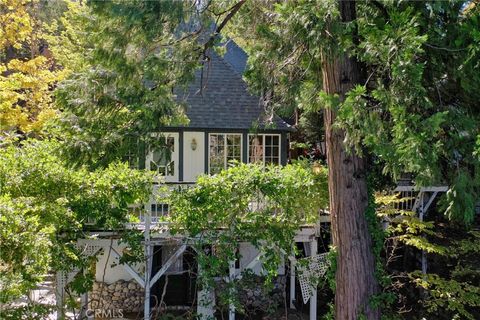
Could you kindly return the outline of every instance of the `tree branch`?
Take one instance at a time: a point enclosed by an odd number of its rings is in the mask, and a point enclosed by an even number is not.
[[[205,43],[203,53],[205,55],[206,50],[212,46],[214,42],[216,37],[222,30],[227,24],[235,15],[243,5],[246,1],[247,0],[240,0],[239,2],[234,5],[228,10],[229,12],[227,15],[220,24],[216,28],[215,32],[210,36],[209,40]]]
[[[210,60],[208,59],[207,58],[206,53],[209,48],[213,46],[215,40],[218,35],[227,24],[230,21],[243,5],[246,1],[247,0],[241,0],[238,2],[229,9],[223,13],[229,12],[222,22],[218,25],[213,33],[208,40],[204,45],[201,54],[203,62],[208,61]],[[203,69],[202,67],[201,80],[200,89],[200,93],[202,93],[204,88],[203,83]]]

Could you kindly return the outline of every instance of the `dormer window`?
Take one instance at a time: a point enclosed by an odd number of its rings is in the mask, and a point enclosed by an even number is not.
[[[209,174],[215,174],[225,169],[230,165],[232,160],[240,162],[242,157],[242,134],[219,134],[215,133],[209,135]]]
[[[280,134],[249,134],[249,163],[272,164],[280,164]]]

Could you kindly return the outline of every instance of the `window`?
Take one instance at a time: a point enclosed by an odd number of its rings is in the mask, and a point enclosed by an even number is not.
[[[140,146],[139,141],[137,138],[131,137],[127,137],[124,143],[126,145],[127,149],[123,160],[127,162],[128,163],[130,168],[135,169],[139,169],[140,157],[139,159],[140,151]]]
[[[151,222],[154,223],[158,223],[160,217],[167,216],[169,212],[169,208],[168,204],[162,203],[154,203],[156,204],[151,204]]]
[[[274,134],[261,134],[257,135],[249,135],[249,162],[252,163],[275,164],[280,164],[280,135]]]
[[[215,174],[227,168],[231,160],[241,161],[242,142],[242,138],[241,134],[209,134],[209,170],[210,174]]]
[[[149,159],[149,169],[157,174],[165,176],[175,176],[175,164],[174,157],[171,156],[175,151],[175,139],[171,136],[166,137],[160,137],[158,145],[152,147]]]

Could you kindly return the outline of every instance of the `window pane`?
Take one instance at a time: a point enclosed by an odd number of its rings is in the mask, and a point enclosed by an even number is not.
[[[237,134],[210,134],[210,152],[209,161],[210,173],[213,174],[218,173],[222,170],[231,165],[229,161],[235,160],[237,161],[241,161],[241,135]]]
[[[265,148],[265,155],[266,159],[267,157],[271,157],[272,155],[272,147],[268,145]]]
[[[270,143],[266,147],[266,156],[265,163],[268,164],[279,164],[279,160],[280,156],[279,151],[280,151],[279,144],[280,141],[279,136],[275,135],[267,135],[266,138]]]
[[[239,135],[228,135],[227,138],[227,144],[228,142],[227,149],[227,161],[232,160],[242,161],[241,160],[241,136]]]
[[[174,142],[174,138],[172,137],[167,137],[166,145],[167,149],[168,149],[172,152],[176,151],[173,149],[175,149]]]
[[[279,148],[278,146],[274,146],[273,148],[272,146],[272,156],[277,157],[278,159],[279,155]]]
[[[166,175],[170,176],[174,176],[175,172],[174,171],[174,161],[172,161],[168,163],[165,168],[167,169],[165,169],[166,171]]]
[[[225,136],[221,134],[210,134],[210,152],[209,161],[210,173],[213,174],[219,173],[223,169],[225,165],[224,163],[225,159]]]
[[[162,207],[162,215],[168,215],[169,211],[169,205],[167,204],[163,204]]]
[[[228,136],[230,137],[229,145],[236,146],[240,146],[241,144],[241,136],[239,135],[232,135]]]
[[[266,135],[265,138],[265,145],[268,146],[272,145],[272,136],[270,135]]]
[[[279,145],[279,136],[273,136],[272,143],[273,141],[272,145],[280,146]]]
[[[241,153],[241,146],[237,145],[239,146],[234,146],[233,148],[234,154],[237,158],[238,157],[239,160],[242,160],[240,159]]]
[[[263,136],[249,136],[249,161],[250,163],[263,162]]]
[[[249,136],[249,162],[254,162],[268,164],[272,163],[275,164],[279,164],[280,154],[280,137],[277,135],[267,134],[254,136],[252,135]]]

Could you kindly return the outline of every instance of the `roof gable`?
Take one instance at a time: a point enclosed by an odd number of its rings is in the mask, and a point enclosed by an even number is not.
[[[247,86],[241,75],[245,69],[247,56],[232,40],[227,45],[227,52],[223,58],[213,51],[209,52],[210,60],[204,67],[202,80],[201,70],[196,70],[195,79],[185,90],[178,89],[174,91],[179,102],[186,103],[186,114],[190,121],[188,125],[189,128],[240,129],[269,129],[282,131],[291,130],[289,125],[276,115],[266,115],[261,98],[250,93]]]

